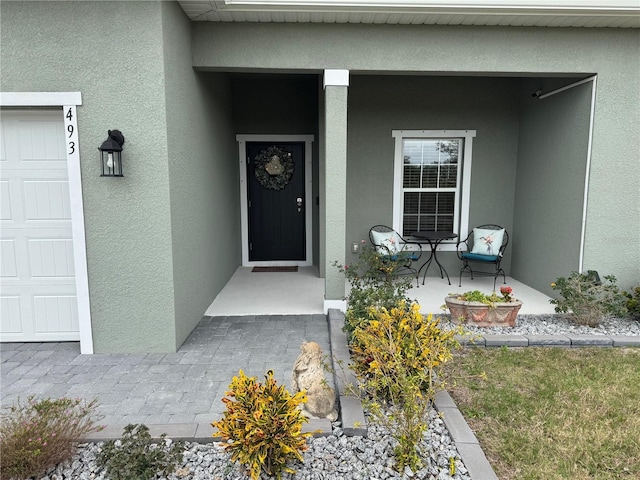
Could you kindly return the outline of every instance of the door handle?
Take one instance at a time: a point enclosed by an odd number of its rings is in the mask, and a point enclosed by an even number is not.
[[[300,213],[302,211],[303,199],[302,197],[297,197],[296,199],[297,209],[298,213]]]

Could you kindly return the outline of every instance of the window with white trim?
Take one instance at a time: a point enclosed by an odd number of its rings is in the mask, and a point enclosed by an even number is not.
[[[454,232],[461,238],[465,238],[468,230],[468,219],[471,165],[472,155],[472,142],[476,132],[472,130],[429,130],[405,131],[400,130],[391,132],[395,138],[393,227],[405,237],[410,237],[413,232],[428,230]]]

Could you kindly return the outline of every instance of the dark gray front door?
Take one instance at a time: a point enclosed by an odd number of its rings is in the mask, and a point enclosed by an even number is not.
[[[305,142],[247,142],[247,178],[249,245],[249,261],[302,261],[306,259],[305,244],[305,180]],[[269,188],[260,183],[255,174],[256,157],[267,151],[271,146],[291,154],[294,169],[290,179],[284,188],[277,190]]]

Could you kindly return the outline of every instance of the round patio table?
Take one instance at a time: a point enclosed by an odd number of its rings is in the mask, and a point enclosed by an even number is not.
[[[423,279],[423,285],[424,285],[428,269],[432,262],[434,259],[440,270],[441,276],[443,279],[445,274],[450,286],[451,284],[449,276],[446,270],[442,265],[437,258],[437,247],[445,240],[457,239],[458,235],[452,232],[440,231],[417,231],[412,233],[412,236],[416,238],[419,244],[423,240],[429,244],[431,252],[429,257],[426,262],[422,265],[418,271],[418,278],[423,268],[424,268]]]

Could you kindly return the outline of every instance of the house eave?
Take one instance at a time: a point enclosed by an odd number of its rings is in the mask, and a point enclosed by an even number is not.
[[[403,0],[399,1],[379,0],[331,0],[315,1],[293,0],[179,0],[180,5],[192,21],[231,22],[318,23],[409,24],[506,26],[558,27],[623,28],[640,28],[640,7],[635,0],[586,1],[582,0],[519,2],[512,0],[495,0],[491,3],[472,0],[425,1],[421,0]]]

